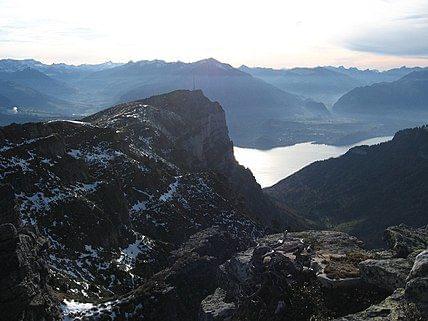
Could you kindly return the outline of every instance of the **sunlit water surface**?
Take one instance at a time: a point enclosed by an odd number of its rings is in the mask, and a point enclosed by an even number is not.
[[[372,145],[391,140],[393,136],[386,136],[373,138],[359,142],[355,144],[346,146],[335,146],[320,144],[314,144],[309,142],[298,144],[291,146],[274,148],[269,150],[262,150],[247,148],[234,147],[234,153],[236,158],[240,164],[251,169],[258,183],[263,187],[267,187],[292,174],[304,167],[315,161],[327,159],[333,157],[337,157],[345,153],[352,147],[362,145]]]

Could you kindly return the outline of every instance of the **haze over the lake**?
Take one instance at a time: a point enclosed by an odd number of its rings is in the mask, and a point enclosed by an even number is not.
[[[2,58],[34,58],[48,63],[61,62],[78,64],[83,63],[96,63],[108,60],[123,62],[130,60],[155,59],[193,61],[208,57],[213,57],[236,66],[240,65],[282,67],[328,65],[340,65],[383,69],[406,65],[426,66],[428,61],[428,2],[424,0],[399,1],[395,0],[336,0],[318,1],[314,0],[292,1],[231,1],[221,0],[214,2],[194,0],[186,1],[159,0],[155,1],[108,1],[0,0],[0,54]]]

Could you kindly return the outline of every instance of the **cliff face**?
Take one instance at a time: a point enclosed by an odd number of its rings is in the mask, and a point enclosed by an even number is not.
[[[47,285],[48,272],[48,268],[45,261],[46,247],[46,239],[39,237],[34,232],[22,230],[18,232],[13,224],[2,224],[0,227],[0,255],[2,263],[0,269],[0,305],[1,309],[0,320],[50,321],[61,320],[61,316],[58,300],[54,297],[53,292]]]
[[[136,102],[122,104],[88,117],[84,120],[101,127],[114,129],[122,138],[133,146],[153,152],[172,163],[190,172],[196,172],[206,170],[213,170],[221,174],[228,181],[237,197],[242,199],[242,204],[245,204],[247,215],[272,230],[281,230],[285,228],[298,229],[308,227],[309,223],[299,217],[291,210],[285,207],[279,207],[263,194],[261,189],[250,171],[245,169],[237,163],[233,155],[233,145],[228,134],[224,111],[220,105],[207,99],[200,90],[195,91],[175,91],[168,94],[156,96]]]
[[[234,162],[233,146],[228,135],[224,112],[220,105],[207,99],[201,91],[177,91],[167,94],[153,97],[140,101],[122,104],[83,119],[101,127],[114,129],[128,142],[138,147],[152,150],[169,161],[189,171],[195,172],[200,170],[209,169],[224,170]]]

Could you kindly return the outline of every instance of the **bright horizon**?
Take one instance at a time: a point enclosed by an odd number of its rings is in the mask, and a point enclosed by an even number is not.
[[[382,70],[404,66],[428,66],[428,0],[410,0],[405,2],[397,0],[336,0],[270,1],[263,3],[256,1],[231,1],[222,0],[215,2],[189,0],[180,2],[167,0],[142,2],[131,0],[120,2],[95,0],[90,2],[79,0],[72,2],[45,0],[35,2],[27,0],[0,0],[0,58],[22,59],[31,58],[50,64],[63,62],[68,64],[101,63],[107,61],[121,62],[160,59],[170,62],[175,61],[191,62],[211,57],[236,67],[241,65],[280,68],[326,66],[325,65],[378,69]]]

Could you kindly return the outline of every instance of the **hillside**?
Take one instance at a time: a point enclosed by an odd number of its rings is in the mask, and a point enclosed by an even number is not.
[[[396,81],[388,83],[379,83],[368,86],[355,88],[341,97],[333,107],[333,111],[338,114],[357,117],[374,117],[387,119],[390,118],[413,119],[428,118],[428,72],[425,68],[421,70],[414,71]]]
[[[427,127],[399,131],[391,141],[373,146],[362,146],[353,148],[344,155],[340,157],[313,163],[264,191],[278,201],[295,209],[306,218],[315,222],[322,226],[342,230],[357,236],[372,246],[381,246],[382,233],[386,226],[403,223],[413,226],[419,226],[428,224],[428,217],[425,212],[428,205],[428,131]]]

